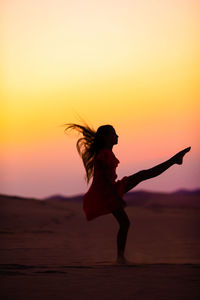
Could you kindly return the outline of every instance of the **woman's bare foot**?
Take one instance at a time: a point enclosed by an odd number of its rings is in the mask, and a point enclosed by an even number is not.
[[[118,264],[126,265],[131,264],[133,264],[124,257],[119,257],[121,256],[117,257],[116,262]]]
[[[174,156],[173,157],[174,163],[181,165],[183,162],[183,158],[186,153],[190,151],[191,147],[187,147],[189,148],[186,148],[183,150],[179,152]]]

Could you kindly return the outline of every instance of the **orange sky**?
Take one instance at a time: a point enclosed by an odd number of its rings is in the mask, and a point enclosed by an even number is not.
[[[114,152],[121,162],[118,168],[119,178],[144,168],[148,168],[166,159],[188,145],[192,145],[192,150],[181,167],[175,166],[159,177],[140,184],[137,188],[159,191],[170,191],[180,188],[199,188],[199,164],[200,158],[199,129],[200,96],[199,83],[200,39],[199,25],[199,1],[192,0],[118,1],[75,1],[14,0],[1,2],[0,17],[2,48],[0,56],[2,68],[0,75],[1,83],[1,136],[0,163],[2,167],[0,189],[0,193],[42,197],[57,193],[68,195],[78,194],[88,190],[84,180],[84,170],[75,148],[76,136],[65,136],[62,124],[69,122],[80,122],[79,116],[96,128],[102,124],[113,124],[119,136],[119,144],[113,148]]]

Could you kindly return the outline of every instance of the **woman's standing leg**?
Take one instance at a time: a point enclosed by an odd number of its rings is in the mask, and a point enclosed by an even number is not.
[[[124,254],[126,243],[128,231],[130,226],[130,222],[128,217],[126,213],[123,208],[121,208],[117,210],[112,212],[112,213],[117,220],[119,224],[120,227],[117,236],[117,262],[121,263],[125,263],[126,261]]]

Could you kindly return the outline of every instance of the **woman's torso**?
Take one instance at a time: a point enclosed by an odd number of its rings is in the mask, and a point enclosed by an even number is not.
[[[101,149],[94,159],[94,168],[93,183],[100,182],[105,179],[105,172],[111,182],[114,183],[117,177],[116,170],[117,167],[119,163],[119,160],[117,159],[111,149]]]

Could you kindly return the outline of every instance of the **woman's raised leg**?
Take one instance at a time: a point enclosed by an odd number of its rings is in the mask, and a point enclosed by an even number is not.
[[[145,170],[140,171],[130,176],[128,176],[128,181],[126,191],[127,192],[129,191],[138,184],[143,181],[157,176],[164,172],[165,171],[170,167],[175,164],[182,164],[184,155],[189,151],[190,151],[191,147],[189,147],[179,152],[168,160],[152,168]]]
[[[125,263],[127,262],[124,256],[124,254],[126,243],[128,231],[130,226],[130,222],[128,217],[126,213],[123,208],[121,208],[119,209],[112,212],[112,213],[117,220],[118,222],[120,227],[117,236],[117,262],[120,263]]]

